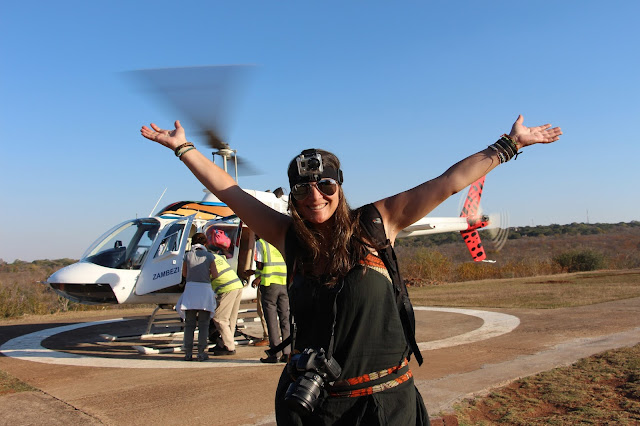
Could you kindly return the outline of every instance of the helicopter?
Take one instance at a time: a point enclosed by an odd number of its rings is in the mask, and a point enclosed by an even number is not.
[[[59,295],[76,302],[87,304],[136,304],[175,305],[182,292],[182,262],[185,252],[189,249],[191,238],[196,232],[201,232],[208,236],[211,249],[216,245],[210,237],[216,230],[224,232],[232,243],[225,252],[229,265],[247,282],[251,280],[244,272],[253,269],[252,264],[255,235],[228,207],[206,190],[206,194],[202,201],[179,201],[162,208],[154,217],[130,219],[117,225],[103,234],[87,249],[78,262],[63,268],[51,275],[46,282]],[[471,185],[460,217],[425,217],[399,233],[397,238],[459,231],[474,261],[479,262],[487,259],[478,231],[492,223],[488,215],[476,214],[484,182],[484,177]],[[287,214],[288,196],[279,188],[274,192],[251,190],[244,190],[259,200],[280,212]],[[242,301],[249,301],[257,298],[256,289],[246,284],[243,290]]]
[[[189,250],[192,236],[199,231],[208,236],[211,249],[219,248],[223,250],[229,264],[246,283],[251,279],[244,272],[255,269],[252,265],[255,235],[232,211],[205,188],[205,197],[200,201],[180,201],[169,204],[152,217],[131,219],[118,224],[104,233],[87,249],[78,262],[61,269],[50,276],[46,282],[59,295],[76,302],[86,304],[136,304],[175,305],[183,290],[182,263],[185,251]],[[245,190],[271,208],[283,213],[287,213],[288,199],[281,187],[273,191]],[[230,159],[237,161],[236,152],[227,145],[213,140],[217,150],[212,154],[222,156],[225,170]],[[216,231],[224,233],[231,244],[227,247],[217,247],[212,237]],[[249,301],[257,298],[257,290],[251,286],[244,286],[242,301]]]
[[[197,231],[209,236],[223,231],[231,242],[225,253],[229,264],[247,284],[252,278],[246,274],[253,269],[255,234],[235,215],[233,211],[205,188],[205,197],[200,201],[180,201],[169,204],[150,217],[126,220],[105,232],[87,249],[78,262],[63,268],[51,275],[46,282],[56,293],[70,300],[85,304],[152,304],[162,308],[173,308],[181,295],[183,288],[182,270],[184,254],[190,248],[191,238]],[[490,217],[480,212],[479,208],[484,182],[483,177],[471,185],[459,217],[439,218],[427,216],[400,232],[397,238],[456,231],[461,233],[474,261],[487,261],[477,230],[490,225]],[[210,97],[219,105],[216,94],[227,85],[219,83],[232,75],[233,66],[199,67],[184,69],[147,70],[142,74],[177,104],[188,110],[189,101],[193,96],[194,81],[206,77],[209,85],[215,93]],[[239,168],[251,169],[250,165],[223,139],[219,121],[208,122],[202,114],[211,113],[211,109],[197,103],[197,114],[190,110],[206,139],[207,145],[213,149],[213,160],[221,156],[223,168],[226,172],[232,163],[237,183]],[[265,204],[282,213],[288,214],[288,196],[281,187],[273,191],[244,190]],[[244,285],[242,301],[256,300],[257,290],[250,285]],[[176,89],[169,85],[171,81],[189,82],[188,99],[181,97],[185,87]],[[210,249],[216,244],[210,239]],[[185,78],[184,71],[192,73]]]

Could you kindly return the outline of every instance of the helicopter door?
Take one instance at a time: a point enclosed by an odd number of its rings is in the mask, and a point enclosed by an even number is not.
[[[182,279],[182,270],[184,255],[190,230],[196,214],[168,223],[162,230],[151,246],[148,256],[142,267],[134,292],[138,295],[148,294],[180,283]]]

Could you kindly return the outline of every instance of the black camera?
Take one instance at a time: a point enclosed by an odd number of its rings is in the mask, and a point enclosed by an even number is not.
[[[298,378],[295,382],[290,384],[285,395],[285,401],[290,408],[302,415],[312,413],[321,400],[322,390],[326,383],[330,383],[338,379],[342,371],[341,367],[333,358],[327,359],[323,347],[318,350],[311,348],[307,348],[302,353],[292,356],[287,367],[289,373]]]
[[[323,167],[322,158],[320,154],[314,149],[304,150],[296,159],[298,170],[298,176],[308,176],[321,175],[323,171]]]

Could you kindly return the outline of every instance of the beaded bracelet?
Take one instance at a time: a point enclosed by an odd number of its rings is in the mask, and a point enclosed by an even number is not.
[[[503,153],[496,145],[497,144],[493,144],[488,146],[496,153],[498,157],[500,165],[501,164],[507,161]]]
[[[187,143],[182,144],[177,147],[176,147],[174,151],[175,155],[179,157],[179,153],[181,149],[191,146],[193,146],[193,143],[189,142],[185,142]]]
[[[493,144],[488,146],[497,154],[500,164],[501,164],[511,160],[512,158],[517,160],[517,156],[522,152],[518,152],[517,147],[515,143],[512,138],[505,134],[503,134],[500,139]]]
[[[499,139],[495,144],[500,146],[503,150],[506,154],[507,153],[510,158],[514,156],[516,154],[516,150],[507,142],[503,139]]]
[[[192,145],[185,148],[181,151],[179,153],[178,158],[182,159],[181,158],[183,154],[184,155],[187,152],[196,148]]]
[[[517,149],[517,146],[515,142],[509,135],[505,134],[501,135],[501,140],[504,140],[510,144],[510,145],[516,153]]]

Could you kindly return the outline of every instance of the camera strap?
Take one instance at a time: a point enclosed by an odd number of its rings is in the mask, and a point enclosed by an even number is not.
[[[332,316],[333,318],[331,326],[331,333],[329,343],[326,354],[326,359],[331,359],[333,354],[335,335],[335,326],[337,322],[337,303],[338,297],[344,286],[344,281],[340,280],[337,286],[339,286],[333,297]],[[297,330],[294,313],[290,312],[291,331],[290,336],[278,345],[265,351],[269,356],[275,355],[291,343],[293,349],[295,346],[295,341]],[[295,265],[292,272],[292,277],[295,271]]]
[[[329,345],[327,349],[327,353],[326,358],[331,359],[333,354],[334,342],[335,331],[335,327],[337,320],[337,302],[338,296],[342,290],[344,286],[344,281],[340,280],[338,284],[339,287],[336,292],[334,296],[333,303],[333,321],[331,327],[331,333]]]

